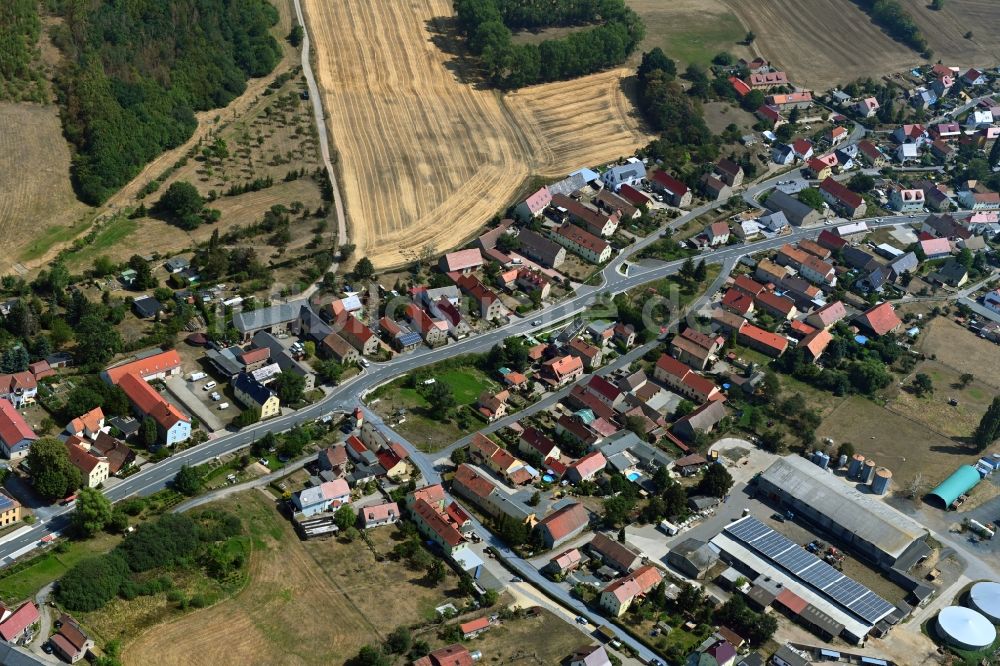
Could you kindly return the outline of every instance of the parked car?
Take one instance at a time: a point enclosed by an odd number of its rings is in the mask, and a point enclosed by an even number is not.
[[[217,383],[214,381],[210,381],[203,385],[203,390],[205,391],[209,391],[217,386]]]
[[[221,411],[226,409],[230,406],[228,402],[223,402],[218,405],[217,409]]]

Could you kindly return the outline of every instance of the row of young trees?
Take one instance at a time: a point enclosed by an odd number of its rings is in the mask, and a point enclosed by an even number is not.
[[[930,58],[926,39],[912,17],[897,0],[862,0],[859,4],[863,10],[867,11],[877,23],[885,29],[891,37]]]
[[[134,0],[127,3],[85,0],[65,0],[58,9],[65,22],[54,34],[55,41],[67,58],[56,79],[66,136],[76,148],[72,177],[79,197],[89,204],[99,204],[133,177],[156,155],[185,141],[196,127],[194,112],[224,106],[245,90],[247,78],[267,75],[280,60],[280,47],[268,31],[278,20],[277,10],[266,0]]]
[[[621,63],[632,53],[644,35],[644,27],[638,15],[621,0],[560,0],[545,2],[519,2],[515,0],[454,0],[459,27],[467,38],[469,48],[480,57],[481,63],[493,85],[503,89],[512,89],[536,83],[573,78],[592,73]],[[578,25],[592,23],[598,24],[572,32],[564,38],[544,40],[539,44],[519,44],[514,42],[512,30],[560,25]]]

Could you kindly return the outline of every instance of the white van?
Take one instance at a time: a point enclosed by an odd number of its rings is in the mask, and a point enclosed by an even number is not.
[[[228,402],[224,402],[218,405],[218,407],[219,411],[224,410],[228,408],[229,407],[229,403]]]
[[[679,528],[671,522],[664,520],[662,520],[659,525],[662,530],[670,536],[674,536],[679,532]]]
[[[217,383],[214,381],[210,381],[205,384],[202,387],[204,391],[209,391],[217,386]]]
[[[189,375],[188,380],[190,382],[196,382],[201,380],[207,377],[207,374],[203,372],[194,372]]]

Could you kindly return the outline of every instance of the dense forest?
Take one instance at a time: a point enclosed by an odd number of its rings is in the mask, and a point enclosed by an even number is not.
[[[454,4],[460,29],[467,37],[469,48],[478,55],[490,81],[499,88],[512,89],[536,83],[573,78],[595,72],[621,63],[632,53],[644,36],[644,27],[638,15],[619,0],[456,0]],[[550,39],[537,44],[518,44],[514,42],[512,30],[574,25],[585,26],[561,39]]]
[[[196,128],[194,112],[224,106],[245,90],[247,78],[268,74],[280,59],[280,47],[268,31],[278,20],[277,10],[265,0],[100,0],[67,0],[59,5],[66,24],[54,36],[68,60],[56,80],[66,136],[76,149],[73,166],[74,185],[82,201],[98,205],[137,174],[146,163],[165,150],[183,143]]]
[[[911,16],[897,0],[862,0],[859,4],[892,38],[922,53],[925,57],[930,58],[932,54],[928,49],[926,40]]]
[[[43,77],[36,67],[37,47],[41,26],[39,17],[37,0],[3,0],[0,4],[0,100],[43,102],[45,86]]]

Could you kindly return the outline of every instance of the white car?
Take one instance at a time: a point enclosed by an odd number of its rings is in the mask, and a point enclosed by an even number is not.
[[[226,409],[230,406],[228,402],[224,402],[220,404],[219,404],[217,408],[221,411]]]
[[[217,383],[214,381],[209,381],[203,386],[203,390],[205,391],[209,391],[217,386]]]
[[[210,395],[211,400],[214,401],[218,402],[221,398],[220,394],[216,392],[212,392]]]

